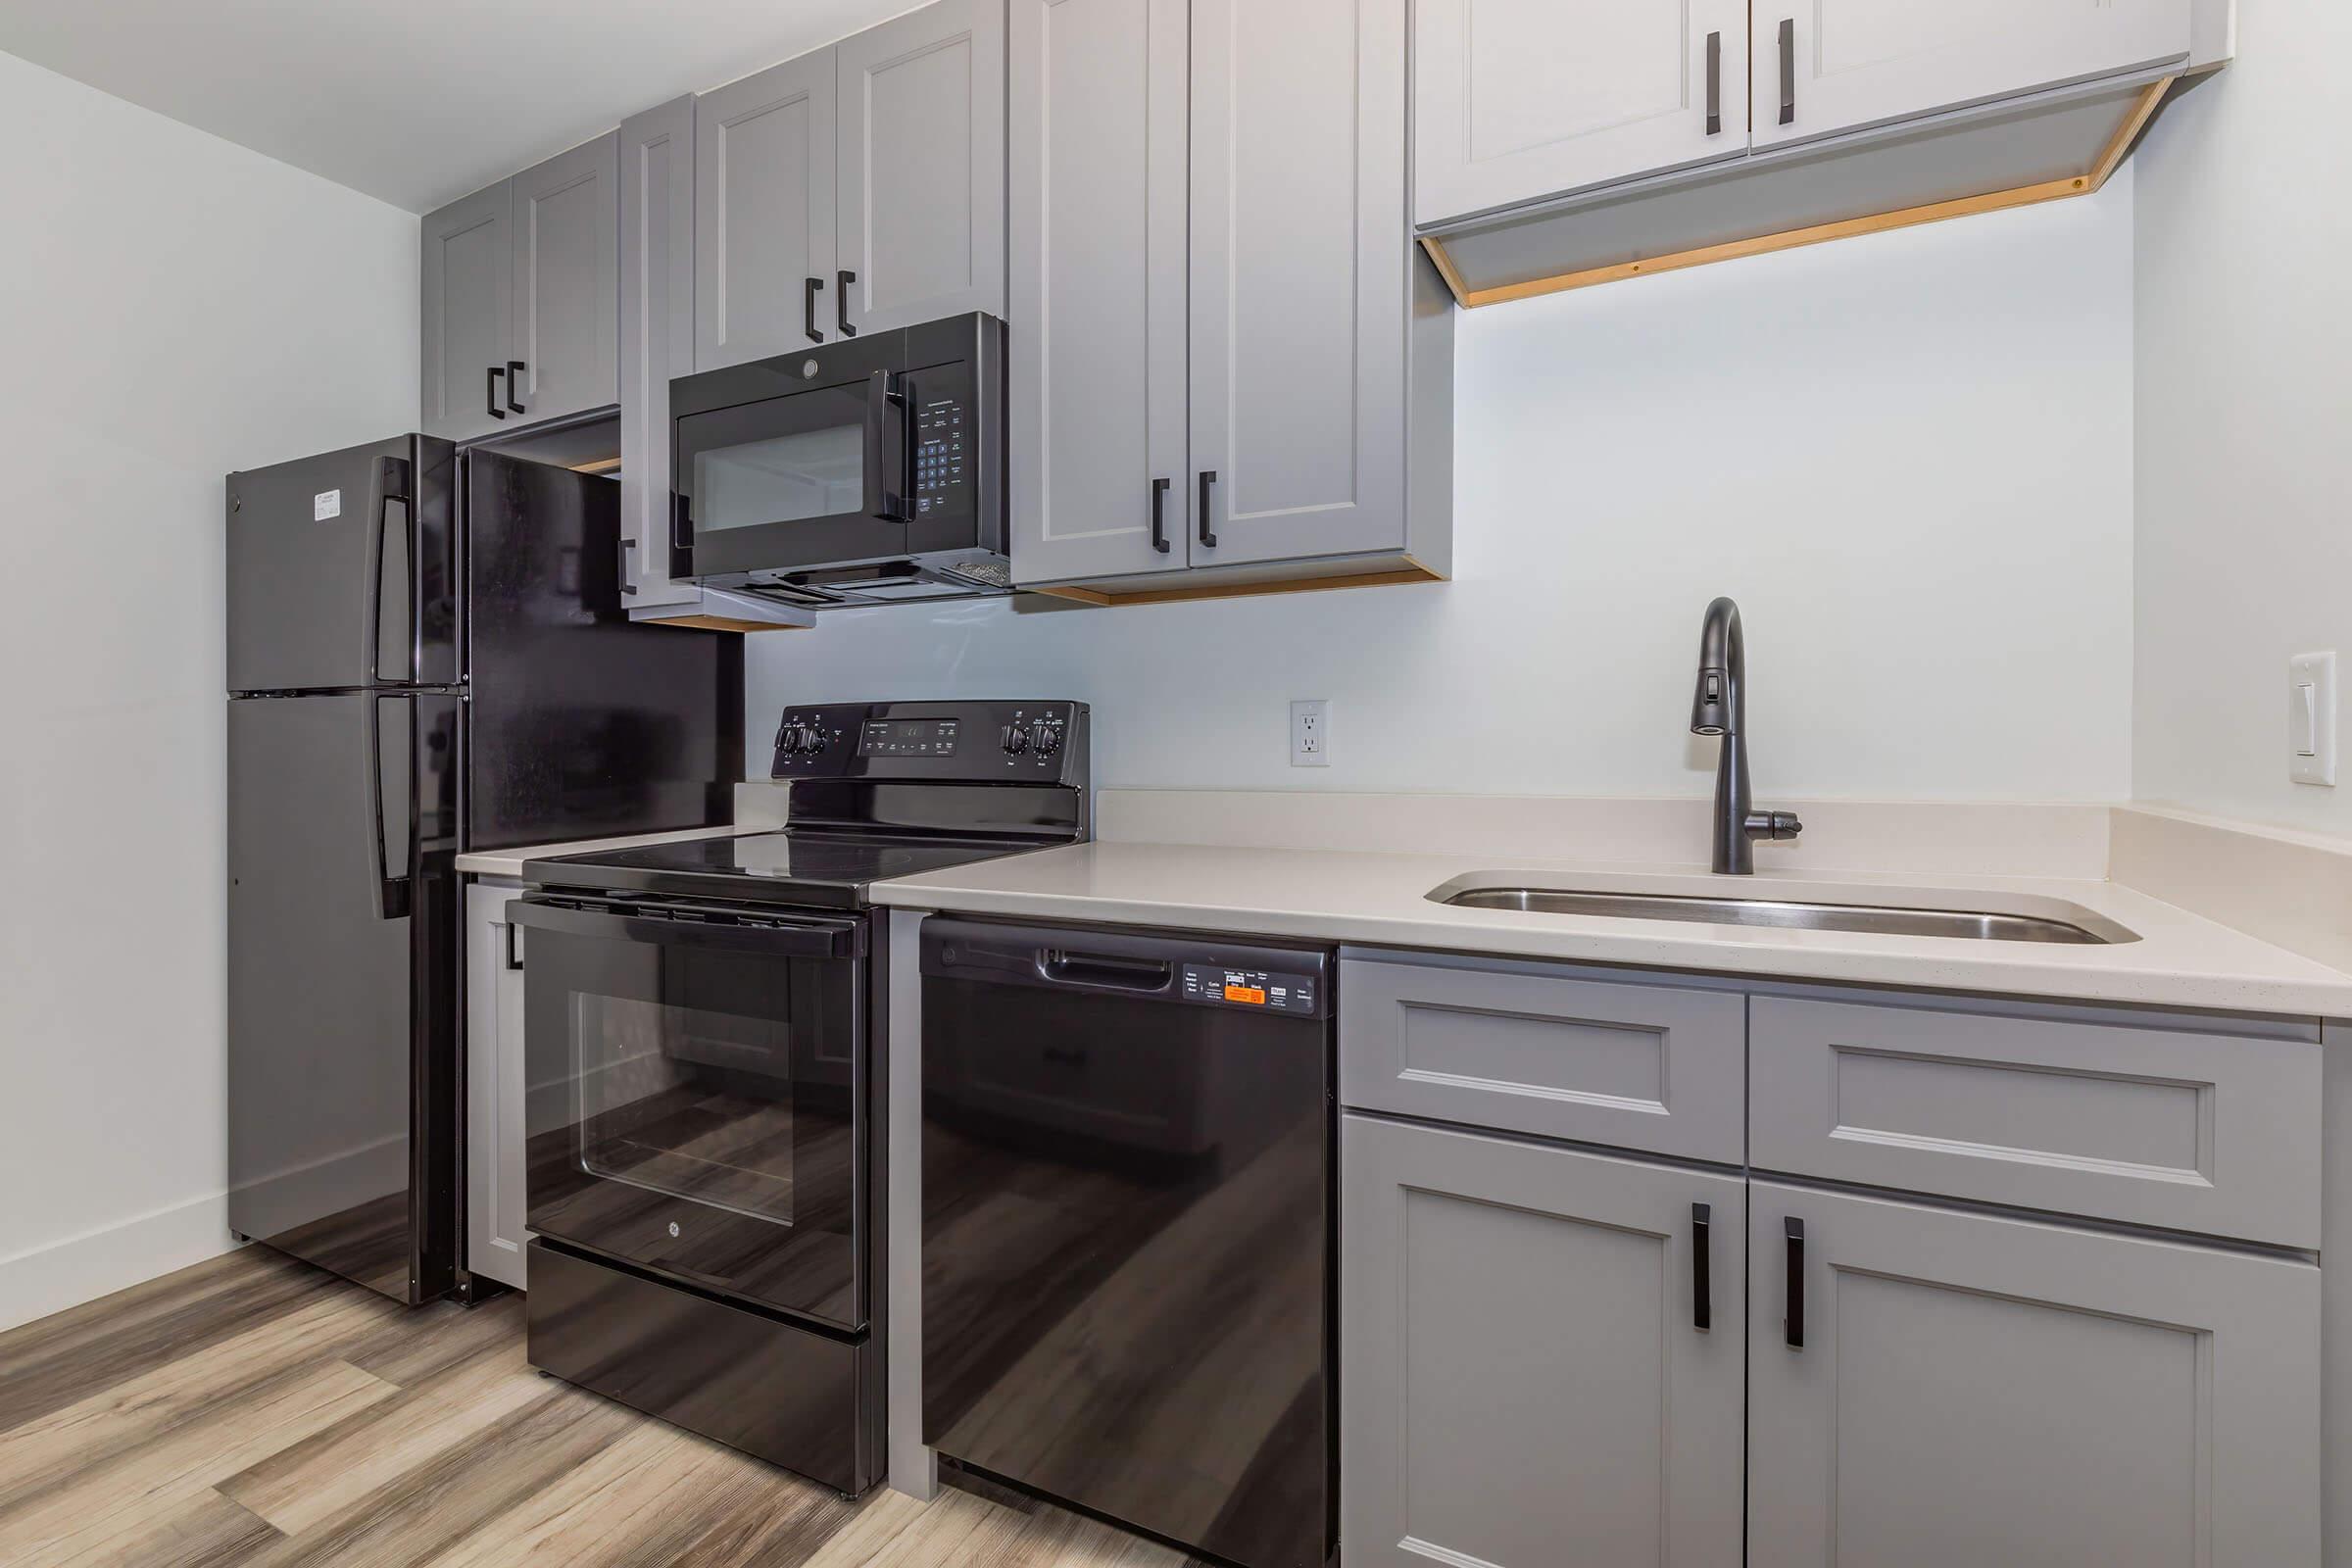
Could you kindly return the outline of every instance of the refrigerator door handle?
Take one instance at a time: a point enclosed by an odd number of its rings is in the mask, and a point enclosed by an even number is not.
[[[421,639],[422,591],[419,531],[411,480],[412,466],[407,461],[389,457],[379,460],[373,544],[368,574],[370,603],[368,672],[370,684],[386,684],[387,678],[382,671],[384,551],[390,537],[388,512],[396,502],[403,508],[405,521],[406,590],[406,671],[391,678],[392,683],[416,682]]]
[[[407,780],[413,777],[416,741],[415,728],[416,713],[414,697],[373,695],[369,698],[368,741],[374,870],[378,886],[378,907],[382,920],[407,919],[412,912],[414,884],[410,869],[415,858],[416,824],[412,804],[401,810],[407,848],[396,875],[386,861],[389,839],[382,736],[384,704],[402,704],[407,754],[396,776]]]

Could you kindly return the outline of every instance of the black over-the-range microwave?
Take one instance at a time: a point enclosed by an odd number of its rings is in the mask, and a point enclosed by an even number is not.
[[[670,386],[673,452],[672,570],[711,584],[814,609],[1005,593],[1011,588],[1005,546],[1004,326],[991,315],[973,314],[844,339],[751,363],[679,377]]]

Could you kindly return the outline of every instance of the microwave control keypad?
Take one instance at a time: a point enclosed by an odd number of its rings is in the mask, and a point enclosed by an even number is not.
[[[960,402],[950,397],[923,402],[917,413],[915,455],[915,499],[917,515],[946,505],[951,494],[962,485],[965,468],[965,409]]]

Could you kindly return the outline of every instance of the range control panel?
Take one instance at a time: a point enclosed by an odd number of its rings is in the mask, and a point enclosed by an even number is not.
[[[1185,1001],[1255,1010],[1314,1015],[1318,1007],[1318,983],[1312,975],[1243,969],[1188,962],[1182,965],[1181,993]]]
[[[1037,783],[1082,786],[1087,782],[1087,704],[1049,700],[961,700],[936,703],[901,702],[789,707],[781,716],[774,744],[771,779],[898,779],[910,781]]]

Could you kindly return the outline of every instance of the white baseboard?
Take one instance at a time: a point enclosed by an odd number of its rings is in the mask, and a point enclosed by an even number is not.
[[[237,1245],[227,1229],[225,1194],[215,1193],[155,1212],[0,1259],[0,1330],[12,1328],[220,1254]]]

